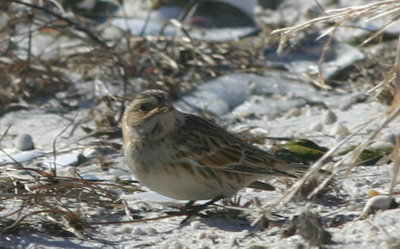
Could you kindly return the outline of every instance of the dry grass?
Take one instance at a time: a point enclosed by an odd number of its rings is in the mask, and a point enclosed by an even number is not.
[[[0,84],[0,112],[12,111],[18,109],[30,107],[30,101],[35,100],[41,102],[51,98],[60,102],[60,112],[79,109],[82,98],[90,98],[93,103],[91,114],[86,120],[79,120],[78,123],[83,126],[88,120],[95,120],[96,127],[84,127],[89,136],[113,136],[120,131],[119,123],[127,100],[132,99],[136,93],[149,88],[166,89],[174,99],[193,90],[197,84],[218,76],[234,72],[243,72],[262,73],[267,66],[256,50],[240,47],[231,43],[217,42],[207,42],[192,40],[189,36],[171,37],[135,37],[129,32],[115,29],[115,37],[106,39],[102,33],[107,33],[106,27],[97,27],[76,18],[56,4],[52,7],[17,0],[3,0],[0,7],[0,15],[6,17],[0,28],[3,34],[0,44],[0,75],[3,80]],[[52,44],[41,52],[31,46],[39,39],[52,39]],[[78,91],[81,82],[93,82],[93,93],[89,95]],[[64,97],[61,101],[53,97],[62,92]],[[178,21],[174,21],[175,26],[184,31]],[[69,105],[74,100],[79,104]],[[56,1],[51,1],[46,4],[57,3]]]
[[[238,71],[244,72],[261,73],[265,70],[265,64],[256,51],[226,43],[196,41],[184,36],[179,38],[157,37],[153,38],[135,37],[128,33],[122,31],[119,37],[108,41],[101,37],[101,31],[65,14],[60,6],[52,10],[37,4],[14,0],[3,0],[0,4],[0,15],[5,16],[7,21],[0,28],[1,33],[5,34],[0,40],[0,75],[2,79],[0,91],[0,111],[10,111],[16,107],[26,107],[34,97],[47,95],[53,97],[55,93],[76,88],[76,79],[70,75],[79,75],[79,81],[92,81],[97,89],[107,89],[95,93],[92,115],[98,127],[87,131],[92,135],[110,135],[110,130],[100,130],[108,126],[118,130],[118,122],[124,107],[124,101],[142,89],[149,88],[159,88],[169,91],[175,98],[194,89],[196,82]],[[98,214],[105,210],[126,209],[118,198],[120,192],[133,191],[117,184],[84,180],[77,174],[72,177],[60,177],[54,172],[48,172],[19,165],[16,169],[0,168],[0,204],[2,209],[7,209],[7,215],[0,218],[0,228],[2,232],[35,227],[46,223],[57,224],[61,230],[67,231],[81,238],[85,237],[84,230],[93,225],[104,224]],[[309,196],[316,194],[338,174],[344,171],[348,173],[365,147],[378,135],[382,128],[398,117],[400,112],[399,97],[396,97],[390,109],[382,115],[362,125],[349,136],[325,154],[304,177],[292,185],[283,196],[274,202],[256,209],[262,218],[276,208],[288,202],[306,182],[310,180],[323,165],[324,160],[333,155],[354,136],[373,123],[379,123],[381,128],[372,133],[352,154],[333,165],[333,174],[326,178]],[[363,42],[365,44],[378,35],[400,17],[400,9],[398,1],[392,0],[365,5],[327,11],[325,16],[311,20],[298,26],[276,30],[272,33],[281,36],[279,51],[283,49],[287,41],[299,32],[320,24],[334,24],[321,35],[329,35],[333,38],[337,29],[350,20],[366,16],[371,19],[386,15],[393,15],[392,21]],[[50,35],[55,39],[54,43],[68,40],[77,44],[72,47],[59,47],[53,55],[33,53],[32,40],[44,35]],[[378,93],[395,79],[395,87],[399,93],[398,60],[383,83],[379,83],[372,91]],[[400,144],[399,138],[392,156],[394,161],[394,171],[398,173],[400,162],[399,152]],[[24,39],[27,45],[23,56],[14,49],[16,39]],[[21,25],[28,28],[22,34],[19,29]],[[19,172],[24,172],[27,177],[22,179]],[[391,193],[393,192],[396,173],[394,175]],[[322,76],[318,85],[325,85]],[[354,162],[347,164],[349,156]]]
[[[334,177],[337,179],[344,179],[355,165],[363,150],[379,135],[383,128],[390,124],[396,118],[400,116],[400,75],[400,45],[397,50],[397,59],[383,82],[377,84],[370,92],[380,92],[394,80],[394,86],[396,94],[390,107],[386,112],[358,126],[352,133],[322,156],[301,179],[294,184],[286,191],[282,197],[255,210],[260,213],[259,218],[252,223],[254,224],[267,214],[278,208],[283,206],[290,201],[306,182],[318,175],[318,171],[324,166],[323,162],[328,158],[334,155],[343,147],[347,144],[350,139],[364,131],[368,127],[378,124],[378,128],[373,131],[353,152],[343,157],[332,166],[332,174],[324,179],[308,196],[310,198],[322,190],[325,186],[331,182]],[[399,1],[393,0],[388,1],[380,1],[370,4],[326,11],[326,15],[295,26],[276,30],[271,33],[281,35],[279,51],[283,50],[288,40],[299,32],[314,26],[328,23],[334,25],[320,36],[329,35],[333,38],[337,29],[344,25],[348,21],[363,17],[367,17],[371,20],[384,16],[390,16],[391,20],[367,39],[363,41],[361,45],[365,45],[384,31],[388,27],[400,18],[400,5]],[[395,147],[390,157],[394,161],[393,168],[393,175],[391,187],[389,195],[393,194],[400,165],[400,140],[398,135]],[[319,85],[324,85],[323,78],[321,76]],[[320,63],[324,57],[322,54]],[[327,48],[330,45],[328,41]],[[399,38],[398,43],[400,44]]]
[[[63,229],[74,234],[78,237],[83,238],[82,231],[86,228],[90,228],[90,222],[94,220],[99,220],[101,212],[105,210],[111,210],[118,205],[122,205],[118,200],[118,194],[117,189],[123,190],[123,187],[107,183],[88,181],[81,178],[63,177],[55,177],[46,172],[35,169],[27,168],[19,168],[12,170],[1,168],[0,171],[2,175],[0,189],[0,202],[3,207],[8,209],[5,215],[0,218],[2,233],[18,230],[18,228],[31,229],[39,227],[41,223],[52,223],[59,226],[61,231]],[[22,171],[29,176],[22,178],[15,174],[18,171]],[[98,215],[89,215],[98,212]]]
[[[124,108],[124,103],[142,89],[157,88],[169,91],[175,98],[195,88],[196,83],[225,74],[239,71],[243,72],[262,73],[266,67],[263,61],[255,51],[228,43],[196,41],[187,36],[177,37],[135,37],[125,31],[116,32],[117,36],[106,40],[102,34],[104,27],[96,27],[77,18],[67,11],[56,1],[35,1],[1,0],[0,5],[0,15],[3,19],[0,25],[1,36],[0,41],[0,113],[29,107],[32,100],[39,99],[41,103],[47,99],[56,100],[57,93],[64,93],[66,101],[74,99],[90,98],[93,103],[91,117],[85,120],[72,120],[76,125],[72,130],[83,127],[90,136],[103,137],[106,141],[108,135],[118,134],[120,118]],[[22,229],[36,229],[48,227],[56,233],[66,231],[84,239],[86,229],[94,225],[112,224],[101,219],[101,212],[117,212],[128,208],[118,199],[120,193],[136,191],[135,185],[85,180],[74,171],[70,177],[58,176],[56,166],[47,171],[15,163],[14,168],[8,166],[0,168],[0,207],[6,215],[0,218],[0,231],[4,233],[12,233]],[[94,93],[89,96],[79,93],[80,82],[93,82]],[[50,46],[40,51],[35,46],[40,39],[52,39]],[[59,112],[71,111],[60,100]],[[94,119],[97,127],[84,126],[84,122]],[[54,140],[54,157],[57,156],[57,136]],[[106,164],[105,159],[99,157],[99,163]],[[113,147],[108,142],[103,140],[106,147]],[[79,111],[79,104],[72,110]],[[183,29],[176,20],[175,25]]]
[[[284,49],[287,43],[291,38],[295,38],[300,32],[311,28],[315,28],[319,30],[326,30],[318,37],[321,37],[329,35],[329,39],[324,48],[319,61],[318,66],[320,74],[318,85],[322,88],[330,88],[325,84],[325,80],[322,74],[321,65],[325,58],[326,54],[329,50],[330,45],[338,29],[342,27],[346,26],[347,22],[362,18],[366,18],[369,21],[379,18],[386,17],[389,21],[378,30],[371,35],[360,44],[361,46],[367,44],[377,37],[382,34],[384,30],[394,24],[400,17],[400,3],[396,0],[389,0],[385,1],[379,1],[370,4],[329,10],[325,10],[325,14],[321,17],[315,18],[295,26],[278,29],[271,32],[272,35],[279,35],[280,37],[278,52],[282,52]]]
[[[228,43],[194,41],[187,36],[179,37],[156,37],[152,38],[136,37],[125,31],[116,32],[117,37],[107,40],[102,37],[103,30],[89,25],[65,13],[61,6],[50,8],[36,4],[15,0],[4,0],[0,9],[0,14],[6,17],[6,21],[0,29],[4,35],[0,45],[0,70],[3,79],[0,94],[0,110],[7,110],[11,106],[25,104],[22,100],[29,100],[39,95],[48,95],[52,96],[59,91],[65,91],[74,87],[76,77],[70,75],[79,75],[81,81],[93,81],[98,80],[104,85],[108,92],[95,96],[101,99],[107,95],[125,97],[131,97],[134,92],[147,88],[161,88],[170,92],[175,97],[192,90],[194,86],[193,82],[203,81],[226,73],[238,71],[260,73],[265,66],[263,61],[253,52]],[[60,46],[52,52],[47,51],[37,54],[33,53],[32,41],[47,36],[54,40],[54,44],[66,42],[72,42],[73,47]],[[12,49],[17,45],[22,46],[14,41],[24,40],[27,45],[25,53],[21,55],[21,51]],[[111,103],[113,108],[123,108],[123,104]],[[114,101],[120,103],[124,100],[111,98]],[[23,27],[24,33],[18,30]],[[140,79],[133,83],[132,79]]]

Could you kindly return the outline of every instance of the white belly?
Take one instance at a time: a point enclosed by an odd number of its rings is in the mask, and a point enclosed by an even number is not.
[[[195,200],[202,200],[211,199],[219,196],[230,197],[234,195],[241,187],[237,189],[227,188],[222,188],[219,184],[211,182],[209,179],[202,179],[198,176],[194,176],[188,172],[184,170],[177,172],[171,173],[161,169],[149,173],[140,173],[137,171],[132,171],[134,175],[140,183],[146,186],[152,190],[158,193],[174,199]]]
[[[226,173],[215,170],[204,171],[204,166],[194,166],[188,170],[177,167],[168,166],[169,158],[171,159],[170,150],[162,147],[167,145],[163,144],[160,146],[148,146],[139,150],[128,150],[129,146],[125,147],[124,152],[126,161],[131,171],[138,181],[152,190],[158,193],[174,199],[191,200],[201,200],[212,199],[219,196],[223,196],[228,198],[234,195],[238,191],[257,179],[253,176],[241,176],[238,182],[238,175],[231,173]],[[196,163],[185,157],[183,160],[187,165],[192,165]]]

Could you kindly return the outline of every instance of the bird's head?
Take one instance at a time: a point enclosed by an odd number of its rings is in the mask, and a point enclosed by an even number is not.
[[[164,91],[160,90],[147,90],[138,95],[127,107],[124,113],[122,124],[124,135],[124,137],[130,133],[131,137],[135,139],[158,139],[173,131],[183,122],[183,114],[174,108],[168,94]]]

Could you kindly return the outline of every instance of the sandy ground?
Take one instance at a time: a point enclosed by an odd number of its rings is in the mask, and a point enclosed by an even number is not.
[[[311,201],[300,201],[292,200],[288,205],[277,208],[269,219],[269,227],[251,226],[251,222],[258,217],[255,206],[251,205],[246,214],[228,209],[229,203],[225,208],[219,203],[217,210],[211,208],[209,217],[196,217],[181,226],[182,216],[124,224],[94,225],[83,232],[85,239],[53,235],[32,231],[20,230],[15,234],[2,233],[1,242],[5,248],[179,248],[296,248],[301,244],[308,244],[299,234],[287,237],[282,235],[293,217],[308,209],[320,216],[332,237],[334,244],[325,246],[329,248],[353,248],[358,245],[366,248],[389,247],[396,242],[397,231],[399,227],[399,209],[379,211],[363,220],[358,218],[368,199],[366,190],[371,188],[387,194],[392,176],[392,165],[357,166],[346,179],[338,176],[338,196],[331,191],[319,199]],[[33,135],[37,150],[51,150],[53,139],[68,122],[59,116],[37,109],[8,113],[1,120],[2,124],[14,123],[3,143],[11,147],[13,135],[23,132]],[[310,131],[310,124],[322,119],[326,111],[316,111],[311,115],[302,115],[298,117],[283,117],[270,122],[255,121],[264,124],[262,128],[269,131],[269,135],[285,135],[289,132],[306,136],[320,135],[314,140],[324,146],[333,147],[339,138],[325,135],[333,124],[326,126],[322,132]],[[125,199],[132,213],[146,219],[162,216],[167,211],[173,211],[183,203],[166,199],[149,191],[143,193],[122,193],[121,198]],[[346,111],[334,110],[339,120],[351,130],[358,125],[384,112],[388,107],[374,101],[356,104]],[[132,178],[123,161],[122,155],[118,153],[112,156],[116,164],[105,171],[93,165],[75,167],[77,171],[86,179],[115,179],[116,175],[126,179]],[[277,190],[273,192],[258,192],[249,189],[239,194],[241,205],[257,197],[261,204],[266,204],[280,197],[286,188],[274,178],[271,182],[277,186]],[[74,148],[75,152],[85,153],[87,141],[94,139],[76,140],[84,134],[78,131],[70,138],[57,141],[57,147],[61,151],[66,148]],[[101,209],[93,212],[93,217],[103,222],[119,220],[130,221],[123,211]],[[400,129],[397,121],[384,129],[383,132],[396,132]],[[363,134],[352,139],[349,144],[359,144],[369,133],[361,132]],[[43,157],[33,161],[35,165],[51,156],[47,154]],[[339,197],[340,201],[333,201],[334,197]],[[63,167],[59,167],[60,175],[63,171]],[[376,129],[377,123],[370,129]],[[1,210],[4,215],[8,210]],[[332,225],[327,225],[331,221]]]
[[[276,203],[286,192],[289,183],[281,178],[266,179],[277,188],[273,193],[244,189],[233,200],[220,202],[203,212],[201,217],[194,217],[184,224],[180,224],[185,217],[167,213],[178,210],[184,202],[163,197],[140,185],[130,173],[121,154],[122,139],[119,131],[107,136],[89,134],[91,130],[96,131],[95,119],[116,119],[119,106],[108,109],[107,104],[114,105],[119,103],[115,97],[121,94],[122,79],[113,54],[111,61],[104,60],[103,65],[94,60],[72,73],[63,68],[57,68],[59,75],[65,74],[73,84],[54,95],[38,95],[26,102],[10,98],[14,105],[0,116],[1,147],[0,160],[0,217],[0,248],[177,248],[317,248],[400,248],[399,232],[400,216],[398,208],[388,209],[388,196],[394,176],[393,162],[381,160],[370,165],[361,163],[346,173],[351,157],[344,161],[342,170],[335,170],[335,181],[326,192],[309,199],[295,195],[288,203]],[[364,94],[371,89],[371,82],[381,82],[382,71],[376,71],[375,65],[389,64],[394,57],[393,41],[363,49],[340,42],[366,36],[362,33],[338,31],[338,38],[321,68],[327,77],[332,75],[332,90],[322,90],[303,77],[305,71],[314,76],[316,66],[305,58],[311,53],[318,61],[324,43],[313,40],[300,49],[294,49],[293,60],[271,62],[274,67],[287,70],[267,70],[260,72],[256,61],[253,66],[258,75],[242,73],[242,65],[233,63],[236,57],[223,57],[221,67],[238,67],[227,75],[206,80],[200,77],[214,75],[206,59],[223,55],[206,52],[219,47],[207,47],[199,53],[197,62],[203,63],[196,78],[190,73],[180,77],[191,82],[177,86],[187,90],[188,94],[175,93],[175,106],[184,111],[205,114],[232,132],[245,136],[262,149],[269,150],[283,144],[286,140],[273,138],[307,138],[330,150],[356,132],[327,162],[327,167],[347,156],[339,153],[367,141],[376,130],[381,131],[366,147],[372,151],[393,147],[400,130],[399,117],[383,127],[389,107],[375,97]],[[169,74],[175,63],[173,54],[152,51],[153,60],[143,56],[144,67],[132,72],[128,81],[128,92],[138,92],[147,86],[173,89],[179,82]],[[38,32],[33,37],[32,53],[43,53],[43,60],[51,60],[55,50],[68,62],[75,63],[69,56],[78,44],[79,52],[85,54],[99,44],[83,44],[69,37],[52,42],[55,35]],[[23,24],[17,32],[9,34],[16,37],[16,52],[25,52],[28,42],[26,31],[30,28]],[[292,13],[296,6],[289,4],[283,12],[268,10],[263,20],[268,22],[268,16],[287,16],[288,22],[295,17],[283,13]],[[255,27],[226,34],[228,40],[252,33]],[[222,31],[204,31],[196,33],[201,38],[219,36]],[[58,79],[51,78],[47,91],[63,87]],[[398,202],[399,179],[394,182],[394,205]],[[158,71],[147,61],[163,60]],[[147,44],[139,48],[149,52],[154,41],[150,38]],[[108,28],[105,36],[116,37],[121,34]],[[185,41],[175,47],[191,53],[198,50],[186,50]],[[30,136],[33,140],[34,150],[21,151],[21,147],[30,147]],[[227,54],[247,54],[226,48],[222,51]],[[59,192],[51,192],[51,187],[69,186]],[[32,81],[46,79],[42,74],[32,76]],[[49,174],[55,167],[59,178],[52,178]],[[143,12],[138,25],[142,25],[147,12]],[[372,190],[379,193],[379,197],[372,197]],[[350,72],[340,70],[350,65]],[[100,99],[104,102],[95,106],[94,102]],[[358,129],[367,122],[372,122],[363,129]],[[187,66],[183,71],[191,72],[192,68]],[[52,196],[33,197],[44,193]],[[272,204],[271,212],[263,213]],[[202,50],[205,43],[197,43]],[[122,42],[117,49],[125,48]],[[97,200],[87,201],[88,196]],[[363,64],[356,64],[364,58]],[[84,221],[76,224],[71,221]]]

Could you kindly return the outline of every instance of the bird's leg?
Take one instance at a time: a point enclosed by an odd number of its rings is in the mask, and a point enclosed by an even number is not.
[[[222,195],[220,195],[205,203],[201,205],[198,205],[194,206],[195,201],[190,201],[185,205],[181,211],[182,211],[182,213],[187,215],[187,217],[180,223],[183,224],[192,217],[196,215],[201,211],[208,207],[208,206],[213,204],[218,201],[224,198]]]
[[[196,202],[194,201],[191,201],[187,202],[184,206],[179,209],[179,211],[169,211],[165,213],[170,214],[177,215],[175,214],[184,215],[188,215],[190,214],[193,207],[193,204]]]
[[[187,202],[182,208],[181,211],[184,213],[186,213],[193,208],[193,203],[194,205],[195,201],[191,201]]]

